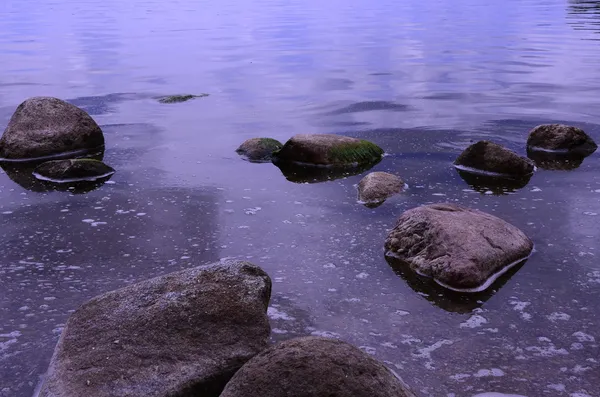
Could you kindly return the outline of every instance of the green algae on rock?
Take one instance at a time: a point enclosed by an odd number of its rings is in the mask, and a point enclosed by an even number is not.
[[[196,95],[187,94],[185,95],[176,95],[166,96],[158,98],[158,102],[166,104],[179,103],[188,101],[192,99],[205,97],[209,96],[209,94],[203,93],[204,94]]]
[[[273,157],[273,153],[280,150],[283,146],[279,141],[271,138],[251,138],[242,143],[236,150],[237,153],[250,162],[270,162]]]
[[[115,170],[101,161],[87,158],[73,159],[49,161],[41,164],[33,170],[33,174],[37,179],[59,183],[63,183],[83,181],[93,181],[108,177],[114,174]]]

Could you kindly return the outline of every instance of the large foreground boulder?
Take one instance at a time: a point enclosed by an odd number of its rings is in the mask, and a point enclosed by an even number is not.
[[[358,200],[368,206],[375,206],[384,202],[388,198],[400,192],[404,189],[405,185],[404,181],[397,176],[386,172],[372,172],[365,176],[358,184]]]
[[[442,286],[459,291],[472,292],[481,291],[487,288],[502,274],[529,256],[533,248],[533,243],[524,233],[514,226],[490,214],[456,205],[447,203],[422,206],[404,212],[400,217],[395,227],[389,234],[385,242],[386,255],[392,256],[406,263],[414,273],[432,278]]]
[[[535,168],[533,162],[525,157],[521,156],[498,144],[488,141],[479,141],[464,150],[454,163],[456,167],[462,170],[470,172],[480,172],[502,177],[515,178],[515,179],[527,177],[533,173]]]
[[[344,136],[329,134],[300,134],[294,136],[286,142],[281,150],[275,154],[275,162],[292,163],[316,166],[323,166],[344,167],[355,166],[363,164],[373,164],[381,160],[384,152],[380,147],[375,144],[368,141]]]
[[[40,397],[157,397],[218,396],[227,382],[246,361],[267,347],[270,328],[266,313],[271,291],[271,281],[267,274],[258,267],[247,262],[234,261],[198,267],[170,274],[129,286],[94,298],[79,308],[69,319],[57,345]]]
[[[249,161],[254,162],[270,162],[273,157],[273,153],[281,149],[283,145],[277,140],[270,138],[251,138],[241,144],[236,151],[240,155]]]
[[[527,142],[528,149],[532,150],[560,152],[570,152],[575,151],[587,154],[593,153],[598,147],[594,140],[582,130],[577,127],[559,124],[546,124],[537,126],[530,131]]]
[[[35,97],[27,100],[18,106],[0,140],[0,159],[7,161],[14,161],[35,160],[57,156],[69,156],[101,149],[104,145],[104,138],[101,129],[91,117],[83,110],[59,99],[48,97]]]
[[[337,340],[318,337],[304,337],[286,341],[269,348],[245,364],[227,385],[220,397],[322,397],[326,396],[345,397],[414,397],[414,395],[403,382],[386,367],[359,349],[347,343]]]
[[[61,183],[80,181],[93,181],[109,177],[115,173],[115,170],[101,161],[93,159],[86,159],[82,158],[78,159],[56,160],[45,162],[36,167],[33,174],[38,179]]]

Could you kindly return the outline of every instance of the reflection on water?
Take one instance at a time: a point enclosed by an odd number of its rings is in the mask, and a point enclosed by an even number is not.
[[[600,1],[590,0],[569,0],[569,5],[568,10],[569,14],[568,18],[571,25],[577,29],[582,30],[590,30],[596,33],[600,33]],[[596,40],[600,40],[600,38],[596,38]]]
[[[462,179],[475,190],[484,194],[494,194],[498,195],[511,193],[523,188],[528,184],[532,176],[532,174],[516,179],[493,176],[461,170],[457,168],[456,170]]]

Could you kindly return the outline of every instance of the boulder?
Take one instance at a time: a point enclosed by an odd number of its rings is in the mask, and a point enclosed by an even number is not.
[[[532,174],[535,168],[533,162],[525,157],[520,156],[506,148],[498,144],[487,141],[479,141],[464,150],[454,163],[457,168],[465,171],[485,173],[501,177],[518,178],[526,177]]]
[[[251,138],[240,145],[236,151],[240,155],[252,162],[270,162],[273,157],[273,153],[281,149],[283,145],[277,140],[270,138]]]
[[[386,254],[405,262],[412,271],[420,275],[432,278],[439,284],[452,290],[466,292],[478,292],[487,289],[497,278],[529,256],[533,248],[533,243],[525,234],[516,227],[492,215],[453,204],[443,203],[422,206],[405,211],[399,218],[395,227],[389,234],[385,242]]]
[[[312,135],[304,134],[300,134],[294,136],[286,142],[281,150],[276,153],[274,161],[278,162],[317,166],[327,166],[342,167],[355,166],[363,164],[374,164],[381,160],[384,152],[380,147],[368,141],[344,136],[329,134],[316,134]]]
[[[392,195],[399,193],[403,190],[405,185],[404,181],[397,176],[386,172],[372,172],[365,176],[358,184],[358,200],[368,205],[380,204]]]
[[[271,347],[255,357],[240,369],[227,385],[220,397],[321,397],[325,396],[354,397],[414,397],[414,395],[403,382],[389,369],[359,349],[347,343],[337,340],[318,337],[303,337],[286,341]]]
[[[594,152],[598,147],[594,140],[583,131],[577,127],[559,124],[547,124],[537,126],[530,131],[527,142],[528,149],[534,150],[558,152],[570,152],[575,151],[590,154]]]
[[[202,93],[204,94],[196,95],[187,94],[185,95],[176,95],[166,96],[158,98],[158,101],[161,103],[168,104],[179,103],[188,101],[192,99],[206,97],[210,95],[208,94]]]
[[[60,183],[62,182],[93,181],[109,177],[115,173],[115,170],[101,161],[92,159],[83,158],[79,159],[56,160],[45,162],[36,167],[32,174],[38,179]]]
[[[27,100],[18,106],[0,140],[0,160],[5,161],[17,161],[36,160],[55,157],[69,157],[102,149],[104,145],[104,137],[101,129],[91,117],[83,110],[59,99],[48,97],[35,97]]]
[[[202,266],[165,275],[98,296],[83,305],[68,319],[53,356],[39,397],[151,397],[218,396],[227,382],[246,361],[267,347],[270,330],[267,312],[271,289],[271,280],[261,268],[247,262],[231,261]]]

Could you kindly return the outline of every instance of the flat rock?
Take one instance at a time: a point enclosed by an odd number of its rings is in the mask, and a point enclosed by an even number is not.
[[[101,149],[104,145],[104,137],[102,131],[95,121],[82,109],[56,98],[46,97],[35,97],[27,100],[18,106],[0,140],[0,158],[4,161],[22,161],[73,155]]]
[[[81,306],[68,320],[54,353],[40,397],[157,397],[218,396],[227,382],[246,361],[267,347],[270,329],[266,313],[271,291],[271,280],[261,268],[247,262],[231,261],[198,267],[165,275],[98,296]]]
[[[241,144],[236,151],[240,155],[252,162],[270,162],[273,157],[273,153],[281,149],[284,146],[278,141],[271,138],[251,138]]]
[[[399,218],[395,227],[389,234],[385,242],[386,255],[392,256],[406,263],[415,273],[432,278],[442,286],[459,291],[472,292],[481,291],[487,288],[503,273],[529,256],[533,248],[533,243],[525,234],[516,227],[495,216],[476,210],[446,203],[421,206],[404,212]]]
[[[533,162],[527,158],[521,156],[498,144],[487,141],[479,141],[464,150],[454,163],[456,167],[462,170],[472,172],[481,172],[502,177],[520,178],[528,176],[533,173],[535,168]]]
[[[220,397],[321,397],[325,396],[354,397],[414,397],[414,395],[402,381],[385,366],[354,346],[338,340],[316,337],[305,337],[288,340],[271,347],[255,357],[240,369],[227,385]]]
[[[329,134],[300,134],[294,136],[285,143],[283,147],[276,155],[276,161],[280,162],[297,163],[306,165],[325,166],[354,166],[362,164],[375,163],[381,160],[384,152],[380,147],[368,141],[344,136]]]
[[[43,180],[48,180],[54,182],[92,181],[108,177],[114,174],[115,170],[101,161],[92,159],[68,159],[64,160],[55,160],[46,162],[41,164],[33,170],[33,175],[37,178]]]
[[[372,172],[365,176],[358,184],[358,200],[366,204],[374,204],[383,202],[388,198],[402,191],[405,185],[404,181],[397,176],[386,172]]]
[[[594,140],[581,129],[573,126],[558,124],[546,124],[537,126],[530,131],[527,142],[527,148],[534,150],[565,152],[570,152],[575,151],[590,154],[594,152],[598,147]]]

